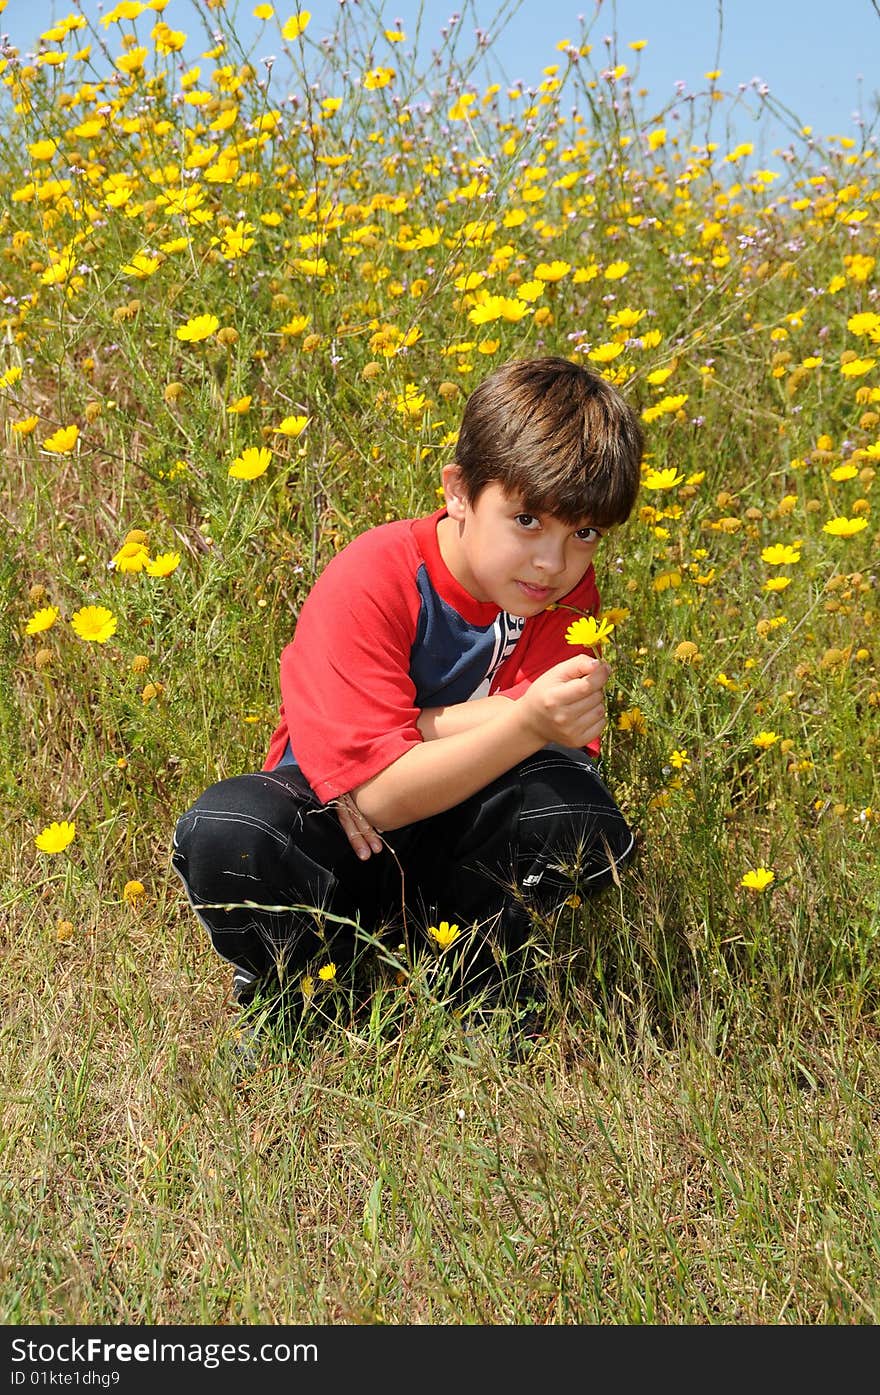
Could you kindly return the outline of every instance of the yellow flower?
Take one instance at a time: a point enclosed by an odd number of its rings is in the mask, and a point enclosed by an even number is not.
[[[265,447],[252,447],[245,449],[230,467],[228,472],[229,476],[238,479],[251,481],[263,475],[266,471],[272,459],[272,451]]]
[[[415,384],[407,383],[403,393],[397,396],[395,403],[396,409],[402,416],[421,417],[426,405],[426,397]]]
[[[645,317],[646,311],[638,311],[628,307],[624,307],[616,312],[609,312],[608,320],[611,327],[618,330],[628,330],[633,328]]]
[[[128,880],[125,884],[123,889],[122,896],[126,904],[134,906],[145,894],[145,887],[139,880]]]
[[[614,261],[607,266],[604,272],[605,279],[614,280],[623,278],[630,269],[630,264],[625,261]]]
[[[80,609],[71,618],[71,625],[78,637],[87,642],[104,643],[117,631],[117,619],[110,610],[103,607],[89,606]]]
[[[637,735],[645,735],[647,730],[647,722],[641,709],[637,706],[621,713],[618,719],[618,729],[622,731],[631,731]]]
[[[658,402],[644,409],[641,415],[643,420],[648,423],[652,422],[664,414],[673,414],[680,410],[688,399],[689,394],[678,394],[670,396],[665,396]]]
[[[328,262],[323,256],[316,258],[293,258],[291,262],[292,267],[304,275],[322,278],[326,276],[328,271]]]
[[[869,372],[876,362],[873,358],[854,358],[843,364],[840,370],[843,376],[852,377],[863,376]]]
[[[76,423],[68,426],[60,428],[42,442],[43,448],[51,453],[58,454],[69,454],[74,451],[79,435],[79,429]]]
[[[740,885],[760,893],[775,880],[775,874],[770,870],[762,866],[744,873]]]
[[[642,482],[644,487],[651,490],[667,490],[675,487],[685,479],[684,474],[676,471],[675,467],[671,467],[660,470],[649,469],[644,477]]]
[[[22,378],[22,368],[17,365],[13,365],[0,376],[0,389],[4,389],[15,385]]]
[[[791,582],[791,578],[786,576],[770,578],[764,582],[762,589],[767,592],[777,592],[786,588]]]
[[[550,263],[539,263],[534,270],[534,276],[537,280],[550,283],[558,282],[571,271],[571,264],[561,260],[555,260]]]
[[[468,318],[471,323],[478,324],[491,323],[500,318],[512,323],[517,322],[529,313],[529,305],[525,302],[509,296],[482,294],[476,305],[469,311]]]
[[[837,517],[830,520],[823,525],[823,532],[836,537],[850,537],[867,527],[867,519],[860,517],[853,518]]]
[[[18,422],[11,423],[11,428],[14,433],[20,436],[27,436],[32,434],[38,424],[39,419],[36,415],[32,415]]]
[[[219,319],[211,314],[203,314],[188,320],[186,324],[176,329],[176,337],[182,341],[196,343],[205,340],[213,335],[219,327],[220,323]]]
[[[60,613],[59,608],[52,606],[47,606],[35,612],[28,622],[25,628],[25,634],[30,635],[44,632],[51,628],[57,620]]]
[[[28,152],[32,160],[44,161],[50,161],[58,148],[58,143],[53,139],[48,138],[40,140],[28,145]]]
[[[774,544],[763,549],[761,553],[761,559],[771,565],[777,565],[794,564],[800,561],[801,554],[798,547],[782,544]]]
[[[295,438],[302,434],[308,423],[309,417],[302,415],[296,415],[285,418],[277,428],[275,428],[276,434],[281,434],[291,438]]]
[[[624,345],[619,343],[603,343],[588,352],[587,356],[592,362],[602,364],[610,362],[620,355],[624,350]]]
[[[847,321],[847,329],[854,334],[861,337],[869,334],[875,330],[880,329],[880,316],[875,312],[860,312],[851,316]]]
[[[395,70],[388,67],[377,67],[377,68],[369,70],[364,74],[363,83],[364,88],[368,90],[374,90],[382,88],[386,86],[391,82],[395,75]]]
[[[145,570],[150,577],[166,577],[176,570],[181,561],[180,554],[175,552],[166,552],[158,555],[147,563]]]
[[[279,332],[283,335],[294,337],[302,334],[309,324],[311,316],[307,314],[300,314],[292,317],[285,325],[281,326]]]
[[[282,36],[286,41],[291,41],[299,37],[304,31],[308,25],[311,18],[311,12],[307,10],[303,10],[286,21],[282,29]]]
[[[691,641],[683,641],[678,644],[673,652],[673,657],[678,661],[685,664],[697,663],[701,661],[702,657],[697,645]]]
[[[252,395],[246,395],[236,400],[227,407],[227,413],[232,414],[246,414],[251,407]]]
[[[117,571],[125,573],[142,571],[150,560],[148,551],[142,541],[126,541],[117,553],[111,560],[111,564]]]
[[[686,748],[682,748],[673,750],[670,755],[670,763],[673,768],[678,769],[682,769],[691,763]]]
[[[137,279],[145,279],[154,274],[160,264],[159,258],[151,256],[144,252],[137,252],[132,261],[121,268],[123,274],[132,276]]]
[[[75,837],[76,827],[74,822],[64,821],[60,822],[53,822],[41,831],[34,839],[36,847],[42,851],[53,854],[58,853],[66,849]]]
[[[448,921],[442,919],[438,927],[432,926],[428,928],[428,935],[433,938],[441,949],[448,947],[460,934],[459,926],[455,924],[450,925]]]
[[[579,618],[570,624],[566,632],[566,642],[571,645],[582,645],[590,647],[597,645],[609,637],[616,626],[605,618],[598,620],[593,615]]]
[[[131,75],[140,71],[143,67],[149,53],[145,47],[136,47],[121,55],[113,61],[118,70],[127,75]]]
[[[318,972],[319,979],[325,982],[331,982],[336,976],[337,969],[335,963],[329,962],[321,967]]]
[[[222,256],[229,260],[235,260],[242,256],[254,246],[254,239],[247,235],[254,231],[254,225],[240,219],[235,228],[227,227],[221,237],[215,237],[211,239],[212,246],[220,246]]]
[[[56,922],[56,939],[58,943],[67,943],[72,939],[74,932],[74,923],[67,919],[61,918]]]
[[[753,744],[760,749],[764,750],[768,749],[780,739],[776,732],[765,730],[761,730],[753,739]]]

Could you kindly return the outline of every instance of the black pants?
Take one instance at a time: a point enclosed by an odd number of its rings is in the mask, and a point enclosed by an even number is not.
[[[373,935],[393,925],[416,938],[443,919],[468,930],[482,926],[487,950],[520,951],[531,930],[530,909],[547,912],[558,908],[575,890],[586,895],[607,884],[633,851],[633,833],[584,753],[549,745],[456,807],[384,835],[385,849],[361,862],[353,852],[332,805],[321,805],[296,766],[230,778],[211,786],[177,822],[172,859],[193,907],[220,956],[259,976],[283,963],[285,978],[329,957],[341,968],[354,955],[357,925]]]

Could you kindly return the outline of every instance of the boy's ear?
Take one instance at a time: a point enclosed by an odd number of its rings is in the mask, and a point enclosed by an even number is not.
[[[445,466],[441,473],[441,481],[445,496],[447,515],[459,522],[464,519],[467,500],[467,496],[463,486],[462,472],[458,466],[453,463]]]

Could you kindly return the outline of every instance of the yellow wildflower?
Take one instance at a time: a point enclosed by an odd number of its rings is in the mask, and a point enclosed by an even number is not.
[[[74,822],[62,821],[60,822],[53,822],[36,835],[34,841],[37,848],[42,851],[53,854],[64,851],[75,838],[76,826]]]
[[[571,645],[595,646],[608,638],[616,626],[603,617],[599,621],[592,615],[579,618],[570,624],[566,632],[566,642]]]
[[[769,749],[773,745],[780,739],[777,733],[769,730],[762,730],[756,734],[753,740],[753,744],[761,750]]]
[[[272,451],[265,447],[249,447],[237,458],[229,468],[228,475],[233,478],[251,481],[263,475],[267,469],[272,459]]]
[[[823,532],[836,537],[849,537],[861,531],[868,526],[866,518],[860,517],[853,518],[837,517],[830,520],[823,525]]]
[[[117,631],[117,618],[107,608],[96,606],[88,606],[80,609],[71,617],[71,625],[77,636],[85,642],[104,643]]]
[[[675,467],[671,467],[660,470],[649,469],[644,477],[642,482],[644,487],[651,490],[667,490],[675,487],[685,479],[684,474],[676,471]]]
[[[61,613],[58,608],[50,605],[35,612],[28,621],[25,630],[26,635],[31,635],[45,632],[53,626]]]
[[[60,428],[42,442],[43,448],[47,451],[54,454],[71,454],[75,449],[79,435],[79,429],[76,423],[68,426]]]
[[[150,560],[148,550],[141,541],[136,540],[132,541],[126,541],[112,559],[111,564],[117,571],[125,573],[142,571]]]
[[[740,883],[742,886],[758,892],[764,891],[775,879],[775,874],[767,868],[761,866],[755,869],[747,871],[743,876]]]
[[[220,321],[216,316],[206,313],[190,319],[187,323],[176,330],[176,337],[185,342],[197,343],[205,340],[213,335],[219,329]]]
[[[395,75],[395,69],[388,67],[379,67],[369,70],[364,74],[363,83],[364,88],[368,90],[375,90],[383,88],[389,84],[393,79]]]
[[[428,928],[428,935],[433,938],[441,949],[447,948],[459,936],[460,932],[458,924],[451,924],[445,920],[441,920],[439,926],[432,926]]]
[[[166,577],[176,570],[181,561],[180,554],[176,552],[167,552],[158,555],[153,559],[147,562],[145,570],[150,577]]]
[[[293,415],[295,416],[286,417],[275,430],[276,434],[281,434],[291,438],[296,438],[302,434],[308,423],[309,418],[304,415]]]
[[[289,18],[282,27],[282,37],[287,41],[292,41],[299,37],[304,31],[308,25],[311,18],[311,12],[307,10],[302,10],[297,14]]]
[[[779,565],[794,564],[800,561],[801,555],[798,545],[792,546],[784,544],[774,544],[763,549],[761,553],[761,560],[771,565]]]

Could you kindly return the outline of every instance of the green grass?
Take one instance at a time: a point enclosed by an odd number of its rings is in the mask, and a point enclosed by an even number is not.
[[[308,33],[286,45],[300,104],[272,106],[233,40],[185,89],[173,58],[153,54],[153,12],[120,27],[149,50],[140,78],[109,81],[123,44],[117,25],[47,41],[68,63],[5,68],[0,276],[3,286],[0,674],[2,1147],[0,1320],[9,1323],[873,1324],[879,1318],[876,1100],[878,1096],[878,533],[875,514],[880,402],[876,363],[849,377],[846,364],[876,358],[877,154],[825,134],[811,146],[792,116],[789,154],[733,155],[725,124],[744,96],[705,93],[678,113],[645,111],[623,78],[615,112],[598,51],[575,62],[549,45],[528,98],[488,93],[453,40],[443,41],[430,114],[411,44],[388,45],[369,5],[342,24],[309,100],[301,65],[319,63]],[[642,412],[668,395],[685,400],[646,422],[649,467],[682,475],[670,489],[644,488],[632,520],[604,543],[598,578],[605,610],[617,610],[604,756],[608,778],[640,840],[640,858],[618,887],[536,926],[534,959],[550,1005],[544,1037],[525,1051],[516,1010],[503,1006],[471,1023],[448,997],[454,956],[373,955],[366,996],[340,981],[298,1005],[286,1032],[268,1030],[254,1071],[240,1070],[227,972],[189,910],[168,859],[174,820],[212,780],[261,766],[278,707],[277,659],[320,567],[364,527],[432,508],[466,394],[496,362],[538,352],[579,355],[614,341],[625,346],[605,367]],[[517,319],[472,320],[481,288],[508,298],[555,260],[569,265]],[[181,561],[165,578],[108,567],[132,528]],[[113,611],[117,632],[103,644],[81,641],[69,619],[90,604]],[[256,444],[274,452],[267,472],[250,482],[229,478],[231,461]],[[76,839],[54,856],[34,846],[45,824],[74,819]],[[184,343],[175,330],[202,313],[219,324],[203,343]],[[176,189],[200,190],[207,222],[173,211]],[[240,222],[252,224],[254,246],[234,259],[221,239]],[[646,316],[619,339],[607,316],[626,307]],[[80,438],[66,455],[43,442],[74,423]],[[761,554],[776,543],[797,547],[799,561],[774,565]],[[359,75],[390,64],[395,79],[371,92]],[[27,634],[29,618],[48,605],[59,611],[50,628]],[[122,270],[144,251],[159,263],[145,279]],[[847,537],[823,530],[834,517],[866,524]],[[775,874],[763,892],[741,884],[759,866]],[[286,416],[309,418],[298,438],[276,433]],[[122,175],[132,186],[127,204],[107,203]],[[426,399],[413,414],[400,410],[408,385]],[[59,143],[50,160],[27,152],[47,138]],[[467,121],[446,114],[472,88]],[[638,68],[621,35],[612,56]],[[320,253],[327,274],[302,269]]]

